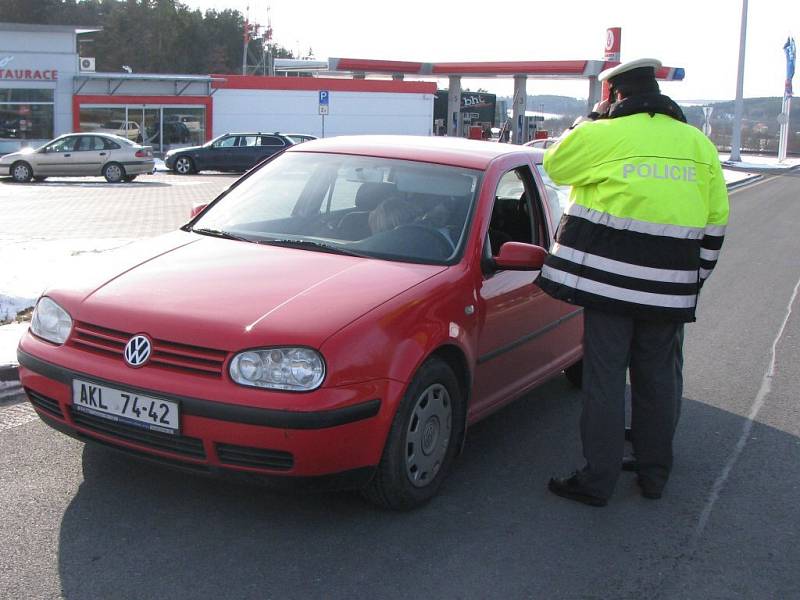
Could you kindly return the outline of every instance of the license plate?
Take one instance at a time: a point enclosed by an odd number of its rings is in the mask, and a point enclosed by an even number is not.
[[[175,402],[124,391],[98,384],[80,380],[73,380],[73,406],[75,410],[129,425],[163,433],[175,434],[179,433],[179,405]]]

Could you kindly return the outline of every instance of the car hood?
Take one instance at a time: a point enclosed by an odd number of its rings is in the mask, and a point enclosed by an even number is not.
[[[166,157],[171,157],[181,153],[189,152],[193,152],[204,149],[204,146],[200,145],[201,146],[193,146],[183,147],[167,152]]]
[[[29,155],[35,152],[35,148],[27,147],[18,151],[11,153],[3,155],[2,158],[3,161],[8,161]]]
[[[231,351],[254,346],[290,344],[318,347],[331,335],[357,318],[396,295],[446,269],[442,266],[408,264],[213,238],[180,231],[131,247],[104,269],[98,268],[78,282],[73,277],[69,288],[55,289],[46,293],[61,302],[76,320],[129,333],[146,333],[158,339]]]

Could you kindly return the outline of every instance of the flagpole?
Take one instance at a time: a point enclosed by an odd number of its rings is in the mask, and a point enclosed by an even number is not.
[[[743,86],[745,55],[748,0],[743,0],[742,3],[739,56],[738,64],[737,85],[731,143],[730,161],[737,162],[741,160],[740,154],[741,140],[741,125],[743,109]]]
[[[781,113],[778,118],[780,125],[778,155],[778,162],[783,162],[787,159],[791,112],[791,102],[793,93],[792,86],[792,80],[794,73],[795,54],[796,54],[794,39],[789,36],[784,46],[787,62],[787,73],[782,104]]]
[[[786,160],[786,155],[789,145],[789,121],[791,120],[792,106],[792,97],[788,95],[784,95],[783,100],[783,106],[781,106],[781,114],[777,117],[781,124],[780,136],[778,139],[778,162],[782,162]]]

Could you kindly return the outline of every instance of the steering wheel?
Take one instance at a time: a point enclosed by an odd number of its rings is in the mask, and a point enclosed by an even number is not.
[[[454,245],[444,233],[437,229],[418,224],[407,224],[399,226],[393,230],[396,233],[403,233],[413,245],[415,241],[420,245],[424,243],[426,251],[422,252],[421,256],[439,259],[444,259],[450,256],[454,250]]]

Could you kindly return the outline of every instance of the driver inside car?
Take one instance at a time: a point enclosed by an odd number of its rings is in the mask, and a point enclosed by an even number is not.
[[[373,234],[391,230],[403,225],[412,224],[418,215],[417,211],[413,205],[398,196],[394,195],[381,202],[375,209],[370,212],[369,219],[369,226]]]

